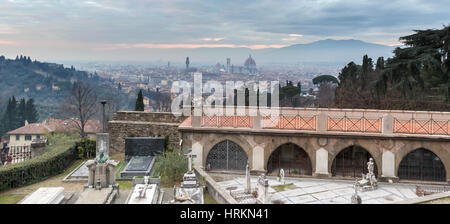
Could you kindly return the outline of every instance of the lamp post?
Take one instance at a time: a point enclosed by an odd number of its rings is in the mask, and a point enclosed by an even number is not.
[[[103,118],[102,132],[105,133],[106,119],[105,110],[105,106],[107,102],[106,100],[102,100],[101,103],[102,104]]]

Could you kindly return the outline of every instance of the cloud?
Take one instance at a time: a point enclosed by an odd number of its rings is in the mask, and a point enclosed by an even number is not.
[[[283,0],[283,2],[266,0],[229,0],[225,1],[215,0],[129,0],[125,1],[97,0],[78,1],[72,0],[19,0],[15,1],[5,1],[0,4],[0,39],[14,40],[20,43],[33,43],[48,54],[52,55],[52,47],[45,49],[41,43],[64,43],[69,45],[77,43],[77,49],[88,52],[92,47],[107,48],[125,46],[135,46],[136,49],[145,46],[161,47],[180,46],[188,47],[229,46],[237,47],[246,46],[253,48],[268,48],[315,41],[328,38],[341,39],[357,39],[369,42],[395,44],[400,36],[411,34],[416,29],[440,28],[450,23],[450,5],[447,0],[404,0],[400,1],[384,0],[375,1],[371,0],[348,1],[342,0]],[[144,43],[156,43],[150,45]]]
[[[0,40],[0,45],[18,45],[18,43],[14,41],[2,40]]]
[[[166,49],[184,49],[205,48],[249,48],[253,50],[271,48],[279,48],[286,47],[286,45],[246,45],[224,44],[150,44],[143,43],[139,44],[115,44],[99,48],[99,49],[104,50],[128,49],[133,48],[143,48]]]
[[[215,42],[220,41],[226,39],[224,38],[203,38],[200,40],[207,41],[217,41]]]

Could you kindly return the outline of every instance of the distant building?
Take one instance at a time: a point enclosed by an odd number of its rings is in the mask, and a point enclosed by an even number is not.
[[[250,54],[246,61],[245,60],[244,66],[247,71],[248,72],[254,74],[252,73],[256,73],[257,69],[256,71],[256,63],[255,61],[251,56]]]
[[[21,145],[20,146],[26,145],[30,145],[33,141],[43,139],[45,135],[49,133],[60,132],[69,132],[77,130],[80,123],[79,119],[65,119],[67,120],[50,118],[40,123],[29,123],[25,120],[25,125],[21,127],[11,131],[6,134],[9,136],[9,146]],[[88,120],[85,126],[85,133],[91,138],[95,139],[97,133],[101,132],[102,128],[102,123],[98,120]]]
[[[237,66],[231,65],[231,69],[228,68],[230,68],[228,64],[228,58],[227,61],[227,68],[229,71],[227,72],[234,74],[249,74],[253,75],[257,73],[256,63],[254,59],[253,59],[250,54],[249,56],[245,61],[243,66]]]

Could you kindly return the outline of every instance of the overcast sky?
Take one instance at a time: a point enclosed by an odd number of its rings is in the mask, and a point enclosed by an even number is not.
[[[355,1],[333,0],[297,0],[293,1],[243,0],[124,0],[111,1],[55,0],[0,0],[0,55],[14,57],[18,54],[25,54],[40,59],[79,59],[96,60],[124,49],[139,50],[151,48],[239,47],[248,47],[254,49],[273,48],[330,38],[337,39],[355,39],[388,45],[398,45],[398,36],[411,34],[414,29],[439,28],[450,23],[450,6],[448,0],[403,0],[399,1],[389,0],[359,0]]]

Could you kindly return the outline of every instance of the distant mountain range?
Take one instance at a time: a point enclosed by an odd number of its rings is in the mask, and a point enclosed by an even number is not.
[[[344,65],[351,61],[361,62],[363,55],[367,54],[376,61],[379,56],[390,57],[395,47],[370,43],[358,40],[348,39],[350,40],[339,40],[327,39],[305,44],[298,44],[276,49],[274,48],[255,50],[248,48],[205,48],[183,49],[179,48],[175,49],[118,49],[111,53],[111,57],[117,56],[117,60],[121,57],[125,56],[142,61],[158,61],[163,64],[169,61],[177,63],[184,63],[185,57],[190,56],[191,65],[195,66],[196,63],[201,64],[210,64],[214,65],[218,62],[222,64],[226,64],[226,58],[231,58],[231,63],[236,66],[241,66],[250,53],[258,65],[269,63],[298,63],[321,64],[326,63],[330,65]]]
[[[364,42],[359,40],[339,40],[327,39],[305,44],[297,44],[282,48],[263,51],[255,51],[255,60],[257,59],[263,62],[303,62],[312,63],[316,62],[339,63],[347,63],[351,61],[358,61],[362,60],[362,56],[366,54],[373,58],[375,61],[379,56],[388,57],[392,56],[392,51],[396,48],[389,46]]]

